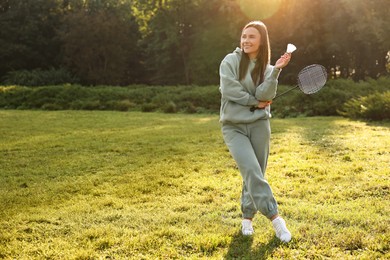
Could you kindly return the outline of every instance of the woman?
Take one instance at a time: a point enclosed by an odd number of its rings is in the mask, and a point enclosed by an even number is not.
[[[241,204],[241,209],[243,214],[242,227],[242,235],[252,235],[254,231],[252,225],[252,220],[255,214],[259,211],[271,220],[277,236],[282,242],[290,242],[291,234],[287,228],[285,222],[278,214],[278,207],[269,184],[265,178],[265,174],[269,152],[270,134],[270,105],[276,94],[278,79],[281,69],[289,63],[292,54],[286,53],[277,60],[274,66],[270,65],[270,48],[267,27],[261,21],[254,21],[249,23],[243,28],[241,36],[241,47],[226,56],[220,64],[220,90],[222,95],[221,99],[220,120],[222,127],[223,138],[239,168],[243,181]]]

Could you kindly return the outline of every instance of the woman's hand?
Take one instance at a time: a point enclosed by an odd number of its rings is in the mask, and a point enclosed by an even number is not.
[[[271,101],[260,101],[258,105],[258,108],[263,109],[268,106],[273,102]]]
[[[286,53],[282,55],[276,62],[274,67],[278,69],[281,69],[288,65],[289,62],[291,58],[291,53]]]

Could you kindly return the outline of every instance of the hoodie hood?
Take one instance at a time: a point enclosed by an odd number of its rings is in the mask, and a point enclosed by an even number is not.
[[[239,55],[240,57],[242,54],[242,49],[238,47],[236,47],[236,49],[232,52]]]

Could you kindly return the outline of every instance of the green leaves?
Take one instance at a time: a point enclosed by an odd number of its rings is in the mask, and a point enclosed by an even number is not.
[[[125,85],[135,83],[142,83],[166,85],[187,84],[218,84],[218,66],[223,57],[239,45],[240,31],[244,24],[253,19],[262,19],[268,26],[273,54],[272,63],[284,52],[287,43],[293,43],[299,48],[294,54],[291,64],[281,73],[280,82],[290,84],[294,82],[291,75],[296,75],[299,70],[308,64],[317,63],[322,64],[332,72],[331,77],[352,78],[357,81],[388,75],[389,62],[386,56],[389,50],[390,34],[388,0],[369,1],[361,0],[320,1],[304,0],[275,0],[271,1],[251,0],[111,0],[104,1],[98,0],[14,0],[0,2],[0,58],[0,80],[3,81],[6,74],[12,71],[58,68],[64,67],[77,75],[81,84],[92,85],[106,84],[115,85]]]
[[[363,96],[358,98],[354,98],[345,103],[341,112],[342,115],[357,119],[361,119],[376,120],[376,121],[383,120],[390,120],[390,91],[386,91],[388,92],[380,93],[378,92],[367,96]]]

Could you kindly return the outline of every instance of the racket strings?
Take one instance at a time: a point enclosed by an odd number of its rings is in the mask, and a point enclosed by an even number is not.
[[[304,68],[299,74],[298,77],[298,85],[301,90],[306,94],[312,94],[318,92],[325,84],[327,79],[327,75],[326,70],[323,66],[316,64],[315,64]]]

